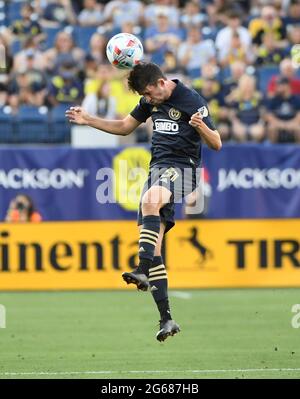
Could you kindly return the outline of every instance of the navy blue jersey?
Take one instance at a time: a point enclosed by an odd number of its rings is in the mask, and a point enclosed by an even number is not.
[[[300,109],[300,101],[299,96],[294,95],[290,95],[287,99],[279,95],[277,95],[269,100],[267,103],[267,109],[272,113],[278,118],[282,120],[288,120],[292,119],[296,116]]]
[[[210,118],[206,101],[194,90],[187,87],[178,80],[173,80],[177,85],[168,99],[162,103],[156,106],[150,104],[142,97],[139,103],[131,113],[131,116],[140,122],[144,122],[151,116],[153,123],[153,132],[151,154],[152,152],[151,166],[156,164],[172,162],[173,160],[182,163],[187,163],[195,166],[199,166],[201,162],[201,138],[199,134],[189,123],[191,116],[202,108],[203,121],[210,129],[215,130],[215,127]]]

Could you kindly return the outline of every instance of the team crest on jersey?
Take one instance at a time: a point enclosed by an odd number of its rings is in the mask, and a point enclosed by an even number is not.
[[[181,112],[175,109],[176,108],[171,108],[169,111],[169,117],[174,120],[178,120],[181,116]]]

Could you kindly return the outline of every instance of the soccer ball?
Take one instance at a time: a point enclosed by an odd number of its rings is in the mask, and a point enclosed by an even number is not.
[[[121,33],[112,37],[109,41],[107,45],[106,50],[107,57],[110,63],[114,66],[121,69],[131,69],[140,62],[143,56],[143,48],[142,44],[139,39],[135,36],[131,34],[127,33]]]

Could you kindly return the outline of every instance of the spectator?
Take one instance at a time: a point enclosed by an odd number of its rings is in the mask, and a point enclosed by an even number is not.
[[[187,40],[180,44],[178,51],[178,61],[180,65],[184,68],[188,76],[192,78],[199,74],[199,69],[202,65],[212,61],[214,62],[216,54],[213,41],[211,40],[202,40],[200,31],[198,27],[191,27],[188,32]]]
[[[238,87],[231,92],[225,99],[225,101],[230,110],[229,112],[232,123],[232,137],[239,142],[253,140],[258,142],[263,140],[265,134],[264,129],[264,125],[261,114],[262,96],[256,89],[256,81],[254,77],[246,74],[240,78]]]
[[[134,104],[139,101],[140,97],[138,94],[134,93],[128,89],[127,83],[126,76],[122,79],[113,79],[111,82],[111,95],[116,98],[117,109],[116,107],[117,114],[117,118],[122,118],[126,116],[135,106]]]
[[[300,142],[300,97],[292,94],[289,80],[285,77],[279,77],[277,81],[275,96],[268,101],[267,106],[268,112],[266,116],[266,120],[268,124],[268,132],[269,138],[272,143],[279,143]]]
[[[121,27],[117,27],[110,31],[110,37],[114,36],[115,34],[122,33],[128,33],[132,34],[136,36],[142,41],[141,35],[142,31],[142,30],[141,26],[137,25],[136,25],[131,21],[126,20],[122,23]]]
[[[78,72],[78,76],[81,81],[84,82],[87,80],[92,79],[96,79],[97,75],[97,71],[98,65],[96,61],[92,55],[88,54],[87,54],[85,58],[84,63],[83,69]]]
[[[207,15],[207,20],[206,20],[202,29],[203,37],[211,39],[215,42],[218,32],[223,28],[226,23],[224,23],[224,18],[223,14],[219,13],[219,11],[218,6],[214,3],[208,3],[205,8]]]
[[[29,3],[25,3],[21,9],[21,13],[22,19],[14,21],[10,29],[15,38],[22,40],[30,38],[34,38],[35,42],[37,43],[41,42],[44,38],[41,27],[37,20],[34,19],[35,15],[35,10],[33,6]]]
[[[278,65],[284,57],[284,51],[276,46],[276,40],[273,32],[264,32],[262,40],[262,44],[256,47],[255,54],[256,52],[256,59],[255,64],[258,66],[265,66]]]
[[[64,31],[62,31],[57,34],[55,41],[55,44],[53,48],[51,48],[44,52],[44,57],[47,68],[50,73],[56,73],[55,67],[64,61],[66,56],[72,57],[73,61],[78,65],[78,68],[82,67],[85,53],[82,49],[76,46],[71,35]]]
[[[96,71],[95,75],[87,77],[84,82],[84,93],[87,95],[92,93],[93,94],[97,93],[98,90],[102,83],[103,82],[108,82],[114,80],[114,77],[116,73],[116,68],[113,67],[109,64],[99,64]]]
[[[295,45],[299,45],[300,43],[300,23],[299,25],[291,26],[288,30],[289,45],[288,46],[286,50],[286,55],[288,58],[291,54],[292,47]]]
[[[24,62],[21,63],[21,67],[18,68],[17,71],[22,72],[26,72],[27,78],[28,76],[29,85],[33,87],[35,91],[39,91],[45,89],[47,85],[47,78],[45,73],[42,69],[38,68],[37,69],[37,65],[34,52],[30,49],[28,49],[25,54],[25,57]]]
[[[128,89],[126,73],[122,78],[112,77],[110,83],[111,90],[110,91],[111,96],[115,98],[116,106],[116,117],[122,119],[131,112],[140,98],[140,96]],[[141,142],[148,142],[149,138],[147,127],[147,123],[143,125],[137,129],[132,137],[124,136],[126,137],[120,137],[120,144],[132,144],[135,142],[143,143]],[[152,126],[152,124],[149,119],[148,124],[150,122]],[[109,70],[108,73],[112,73]]]
[[[28,62],[30,62],[32,68],[39,70],[45,70],[46,66],[45,59],[43,53],[39,49],[35,40],[31,37],[24,42],[24,48],[20,52],[15,55],[14,59],[14,63],[13,70],[16,72],[20,70],[28,70]]]
[[[45,2],[42,0],[37,0],[37,6],[40,12],[41,20],[41,25],[44,27],[62,27],[68,25],[76,25],[77,21],[76,15],[73,8],[71,0],[48,0]]]
[[[241,61],[247,64],[251,64],[254,59],[254,55],[252,51],[251,47],[246,47],[241,41],[240,34],[235,30],[232,34],[230,46],[225,50],[219,53],[219,62],[222,67],[227,67],[232,63],[236,61]]]
[[[8,87],[8,92],[9,96],[8,101],[12,109],[12,113],[15,114],[18,112],[19,105],[28,104],[30,103],[31,95],[29,81],[28,77],[25,71],[12,74]]]
[[[203,65],[200,72],[200,77],[203,79],[213,79],[219,82],[220,80],[220,69],[218,65],[214,62],[210,62]]]
[[[164,13],[161,13],[157,15],[156,25],[150,27],[146,29],[145,34],[145,50],[151,54],[151,61],[160,65],[163,64],[166,51],[171,51],[176,52],[177,49],[181,41],[181,35],[180,31],[176,28],[171,26],[168,15]]]
[[[236,88],[241,77],[245,74],[246,70],[246,64],[242,61],[235,61],[229,65],[229,76],[225,78],[222,84],[222,93],[225,98],[234,88]]]
[[[81,104],[83,97],[83,90],[81,81],[76,77],[76,65],[67,63],[60,66],[58,71],[58,75],[53,77],[49,87],[48,94],[48,99],[49,103],[53,106],[60,104],[77,105]]]
[[[145,26],[148,27],[155,25],[157,19],[157,15],[162,13],[168,15],[170,22],[174,27],[179,27],[180,13],[177,6],[176,1],[172,0],[155,0],[148,4],[145,8],[144,14]]]
[[[40,213],[36,209],[32,199],[28,195],[20,194],[15,197],[15,198],[11,200],[6,216],[5,221],[8,222],[32,222],[36,223],[42,221],[42,217]]]
[[[223,8],[227,9],[231,7],[244,15],[249,15],[251,4],[252,3],[256,1],[254,0],[238,0],[233,2],[230,0],[227,0],[223,1]]]
[[[89,53],[95,60],[98,64],[102,64],[106,59],[106,48],[107,40],[105,36],[100,34],[101,33],[96,32],[91,36],[89,48]]]
[[[203,24],[207,19],[207,16],[203,13],[201,13],[200,8],[200,3],[194,0],[190,1],[187,1],[180,17],[180,20],[181,24],[184,28],[184,29],[188,30],[192,27],[197,27],[200,29]]]
[[[218,60],[224,60],[228,55],[232,47],[232,41],[234,34],[237,40],[238,38],[243,50],[247,55],[251,50],[251,37],[247,29],[241,25],[241,20],[240,15],[237,11],[233,11],[228,13],[227,18],[227,26],[220,30],[216,38],[216,46],[218,53]]]
[[[271,5],[267,5],[262,8],[260,16],[251,20],[249,24],[249,30],[251,34],[253,43],[257,45],[262,45],[263,35],[267,32],[273,32],[276,39],[276,47],[280,48],[284,48],[287,44],[286,37],[286,30],[283,22],[279,16],[277,11],[275,7]]]
[[[218,130],[223,140],[226,141],[229,139],[230,131],[230,123],[228,115],[228,111],[225,106],[224,99],[222,95],[220,83],[216,79],[212,78],[200,78],[193,80],[193,88],[198,92],[204,97],[208,104],[213,122],[218,125]]]
[[[92,93],[87,95],[83,100],[82,107],[90,114],[94,116],[99,116],[104,117],[108,119],[116,119],[116,102],[115,98],[110,95],[110,85],[108,81],[102,81],[96,93]]]
[[[111,24],[111,28],[121,27],[125,21],[129,21],[136,25],[141,25],[142,21],[143,11],[143,6],[141,2],[136,0],[112,0],[106,4],[104,11],[104,17],[105,21]]]
[[[12,112],[16,114],[18,112],[18,108],[22,105],[29,105],[39,107],[45,104],[45,89],[37,85],[30,80],[30,75],[25,72],[27,71],[20,71],[13,75],[10,82],[8,90],[9,92],[9,104],[12,108]]]
[[[82,26],[98,26],[104,21],[103,8],[100,4],[98,4],[96,0],[84,0],[84,9],[79,13],[78,18],[79,24]]]
[[[287,78],[291,87],[291,93],[295,95],[300,95],[300,79],[296,74],[297,70],[295,68],[291,59],[287,58],[286,58],[281,61],[281,62],[279,66],[280,72],[279,76],[278,75],[272,76],[268,84],[267,90],[268,96],[272,96],[275,94],[276,90],[276,86],[278,77],[280,76],[283,77]]]
[[[165,54],[165,56],[163,64],[161,64],[161,68],[163,72],[167,75],[178,74],[180,69],[178,64],[176,54],[171,50],[167,50]]]
[[[287,15],[284,19],[285,26],[289,27],[289,26],[298,24],[299,26],[300,22],[300,4],[299,0],[291,0],[290,2],[289,0],[289,5]]]

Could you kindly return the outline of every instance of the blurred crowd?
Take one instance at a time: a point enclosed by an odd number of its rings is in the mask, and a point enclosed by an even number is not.
[[[82,104],[90,113],[109,118],[123,118],[133,109],[139,97],[126,88],[126,74],[109,65],[105,53],[106,44],[110,37],[119,32],[133,33],[141,39],[144,45],[145,59],[159,64],[169,78],[178,77],[199,92],[208,102],[210,110],[224,141],[278,143],[300,143],[300,0],[243,0],[237,1],[215,0],[156,0],[152,1],[120,0],[105,1],[89,0],[36,0],[32,1],[0,1],[0,114],[9,113],[14,116],[24,107],[42,108],[50,111],[56,107]],[[150,141],[151,127],[147,125],[134,136],[137,143]]]

